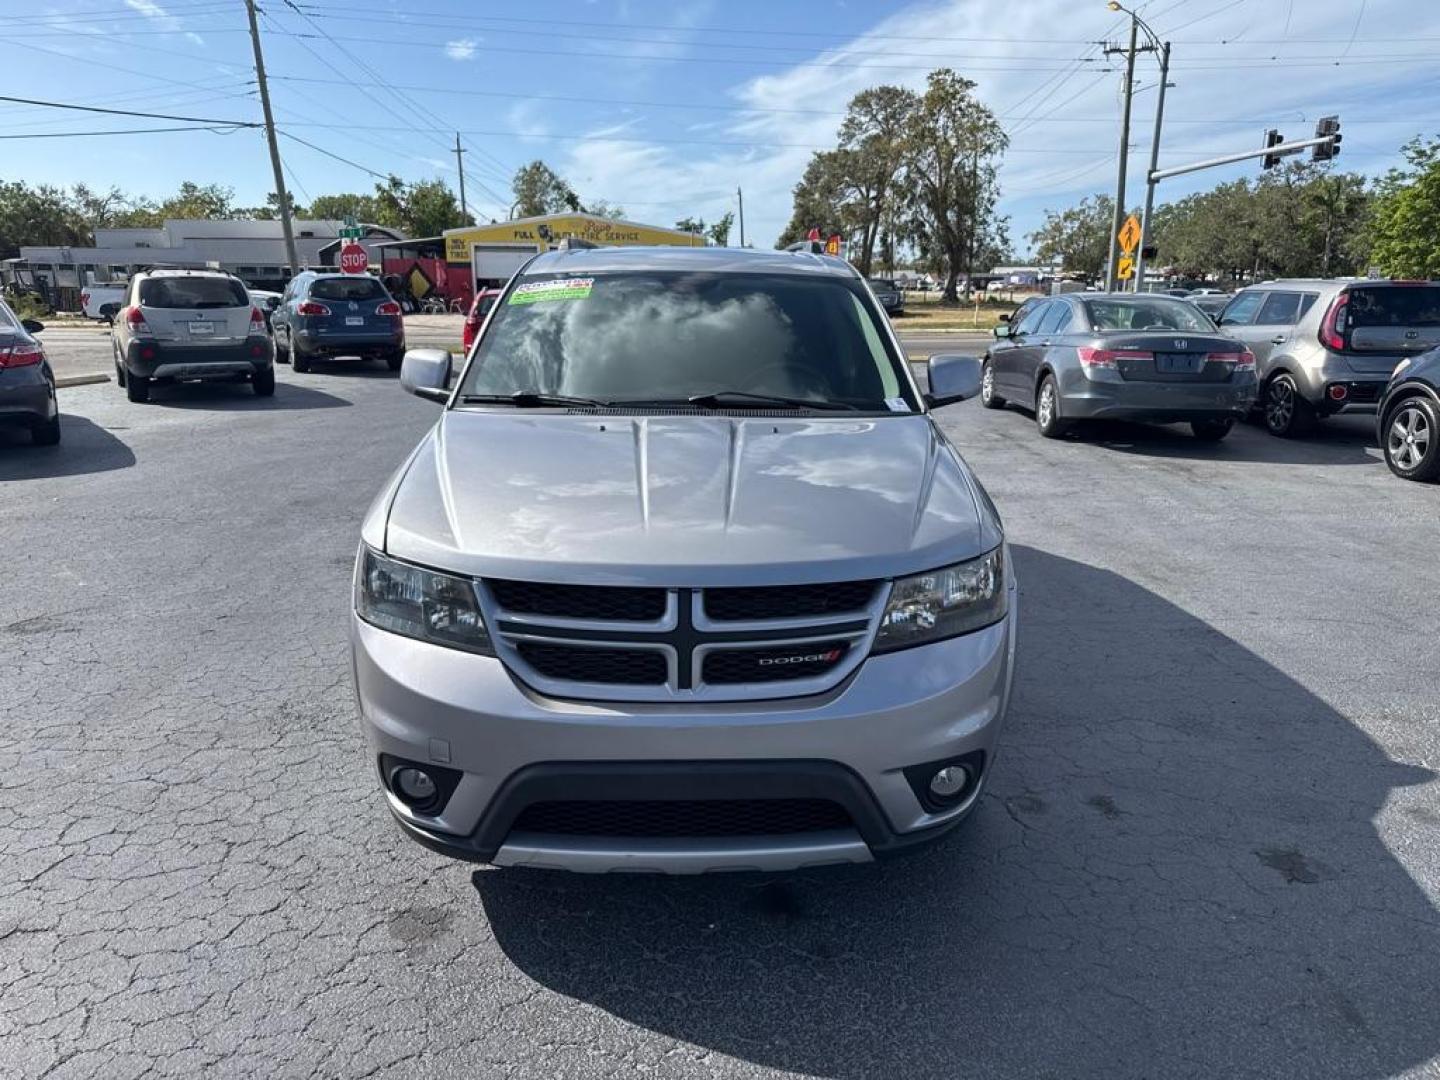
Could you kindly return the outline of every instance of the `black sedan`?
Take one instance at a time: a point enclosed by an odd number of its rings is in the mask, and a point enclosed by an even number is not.
[[[1161,295],[1109,294],[1072,294],[1028,302],[1010,323],[995,328],[996,339],[983,360],[981,401],[988,408],[1001,408],[1009,401],[1033,410],[1041,435],[1060,438],[1079,419],[1118,419],[1165,423],[1188,422],[1197,438],[1217,442],[1251,409],[1257,393],[1255,358],[1243,345],[1225,336],[1189,302]]]
[[[0,424],[27,427],[36,445],[54,446],[60,442],[61,430],[54,375],[39,342],[34,335],[45,328],[38,321],[20,318],[0,299]]]
[[[903,291],[893,279],[869,278],[868,283],[887,315],[904,314],[904,298]]]
[[[1429,481],[1440,478],[1440,347],[1401,362],[1392,375],[1378,408],[1377,435],[1388,466],[1396,475],[1408,480]]]

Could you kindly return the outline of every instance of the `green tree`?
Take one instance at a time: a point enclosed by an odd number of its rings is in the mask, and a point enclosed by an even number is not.
[[[735,218],[733,211],[727,211],[722,217],[709,226],[705,233],[717,246],[728,246],[729,237]]]
[[[905,169],[919,212],[911,216],[918,245],[944,260],[945,282],[942,300],[958,302],[956,284],[960,273],[982,248],[999,244],[1003,234],[994,212],[998,191],[995,160],[1009,142],[993,114],[972,95],[976,85],[945,67],[931,72],[918,107],[911,112],[904,129]]]
[[[1440,140],[1423,141],[1417,138],[1401,148],[1407,164],[1405,168],[1392,170],[1381,180],[1374,206],[1371,257],[1385,274],[1407,278],[1430,278],[1440,276]]]
[[[31,187],[22,181],[0,182],[0,258],[17,257],[21,245],[76,245],[88,243],[91,237],[77,220],[70,200],[63,189],[46,185]]]
[[[870,274],[875,246],[893,203],[898,202],[899,179],[904,169],[907,148],[904,135],[921,102],[913,92],[896,86],[878,86],[861,91],[850,102],[839,132],[839,146],[847,230],[858,237],[858,249],[853,256],[862,274]],[[893,263],[893,249],[888,261]]]
[[[691,233],[697,235],[704,235],[706,227],[703,218],[696,218],[687,216],[675,222],[675,228],[680,231]]]
[[[567,182],[542,161],[535,160],[517,170],[512,182],[512,190],[516,198],[515,216],[524,218],[567,211],[581,211],[581,201]]]
[[[1047,211],[1042,226],[1027,237],[1038,260],[1059,263],[1068,272],[1093,280],[1102,276],[1107,261],[1114,202],[1108,195],[1086,196],[1078,205],[1062,211]]]
[[[611,203],[603,199],[599,199],[586,203],[582,208],[584,212],[599,217],[609,219],[623,219],[625,215],[625,210],[622,206]]]
[[[337,220],[342,221],[348,216],[353,216],[357,222],[376,223],[377,211],[376,201],[372,195],[353,193],[341,193],[321,196],[313,200],[310,209],[310,216],[320,220]]]
[[[847,226],[847,215],[845,207],[845,154],[839,151],[821,151],[813,155],[802,177],[793,190],[792,217],[776,243],[781,248],[805,239],[811,229],[818,229],[823,237],[844,232]]]
[[[473,224],[473,219],[461,211],[455,194],[441,179],[412,183],[406,187],[401,227],[411,236],[420,237],[439,236],[444,230]]]

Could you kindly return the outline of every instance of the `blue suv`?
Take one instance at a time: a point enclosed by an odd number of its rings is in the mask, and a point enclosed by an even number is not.
[[[347,356],[384,359],[391,371],[399,371],[405,349],[404,328],[401,309],[378,280],[367,275],[305,271],[293,277],[271,318],[277,361],[291,363],[296,372],[308,372],[316,358]]]

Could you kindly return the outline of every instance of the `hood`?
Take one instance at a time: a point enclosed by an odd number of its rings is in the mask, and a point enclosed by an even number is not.
[[[384,534],[386,550],[396,557],[476,576],[597,583],[686,585],[795,583],[891,576],[929,569],[980,554],[1001,542],[999,523],[972,475],[927,416],[797,419],[696,416],[611,417],[449,410],[417,449],[395,487]]]

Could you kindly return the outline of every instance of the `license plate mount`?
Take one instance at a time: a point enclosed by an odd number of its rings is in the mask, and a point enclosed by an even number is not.
[[[363,326],[365,321],[363,316],[345,316],[345,325],[348,327]]]
[[[192,321],[189,325],[189,330],[192,337],[211,337],[214,333],[214,323],[207,321]]]
[[[1156,353],[1156,370],[1163,374],[1198,374],[1203,366],[1204,354],[1200,353],[1163,353]]]

